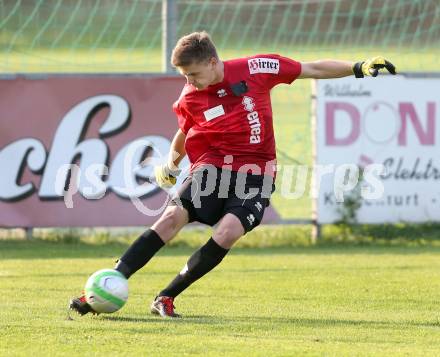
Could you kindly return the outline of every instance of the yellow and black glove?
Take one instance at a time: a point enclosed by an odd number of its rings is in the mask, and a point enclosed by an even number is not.
[[[364,61],[355,63],[352,68],[356,78],[363,78],[365,75],[375,77],[378,75],[380,69],[386,68],[391,74],[395,75],[396,71],[395,66],[390,62],[380,56],[375,57]]]
[[[173,170],[170,169],[167,164],[165,164],[160,166],[156,166],[154,169],[155,178],[156,182],[160,187],[165,188],[170,188],[176,184],[177,178],[176,180],[177,176],[182,172],[179,169]]]

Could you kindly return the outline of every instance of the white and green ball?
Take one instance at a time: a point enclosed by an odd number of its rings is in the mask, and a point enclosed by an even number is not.
[[[128,298],[128,280],[119,272],[112,269],[102,269],[91,275],[87,281],[85,288],[85,292],[87,303],[91,306],[93,310],[99,313],[112,313],[118,310],[124,306]]]

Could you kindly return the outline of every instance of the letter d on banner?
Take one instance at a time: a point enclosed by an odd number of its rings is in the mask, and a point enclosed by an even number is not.
[[[326,103],[325,112],[325,129],[326,145],[331,146],[340,146],[349,145],[356,141],[360,133],[360,114],[356,107],[349,103],[337,102]],[[349,116],[345,116],[349,119],[351,125],[347,135],[344,137],[336,138],[336,128],[338,127],[345,132],[349,122],[340,118],[337,122],[335,119],[335,113],[338,111],[342,111]]]

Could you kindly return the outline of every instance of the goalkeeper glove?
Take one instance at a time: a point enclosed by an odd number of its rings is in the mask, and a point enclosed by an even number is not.
[[[395,66],[390,62],[380,56],[376,57],[372,58],[362,62],[358,62],[354,64],[352,68],[356,78],[362,78],[365,76],[363,75],[376,77],[378,74],[380,69],[385,68],[392,74],[395,75],[396,73]]]
[[[154,169],[155,178],[156,182],[160,187],[165,188],[170,188],[175,185],[177,180],[176,177],[182,172],[179,169],[173,170],[170,169],[167,164],[165,164],[160,166],[156,166]]]

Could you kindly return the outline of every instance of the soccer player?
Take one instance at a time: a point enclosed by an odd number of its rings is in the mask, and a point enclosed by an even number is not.
[[[160,292],[151,305],[151,312],[164,317],[180,317],[174,310],[174,299],[194,282],[216,267],[240,238],[260,224],[274,187],[276,164],[275,142],[273,129],[270,90],[280,83],[290,84],[300,78],[336,78],[354,75],[358,78],[366,76],[377,76],[380,69],[385,68],[394,75],[395,67],[381,56],[357,63],[335,60],[320,60],[313,62],[300,62],[275,54],[259,54],[255,56],[224,61],[220,60],[215,47],[207,32],[195,32],[179,39],[173,51],[171,61],[173,65],[187,81],[178,100],[174,104],[173,108],[176,114],[179,128],[172,141],[167,164],[155,168],[156,182],[163,187],[173,187],[180,172],[178,165],[187,154],[191,164],[190,173],[160,218],[131,245],[114,267],[128,278],[141,268],[189,222],[198,221],[215,227],[212,237],[190,257],[182,271]],[[82,315],[93,311],[83,296],[71,300],[70,307]]]

